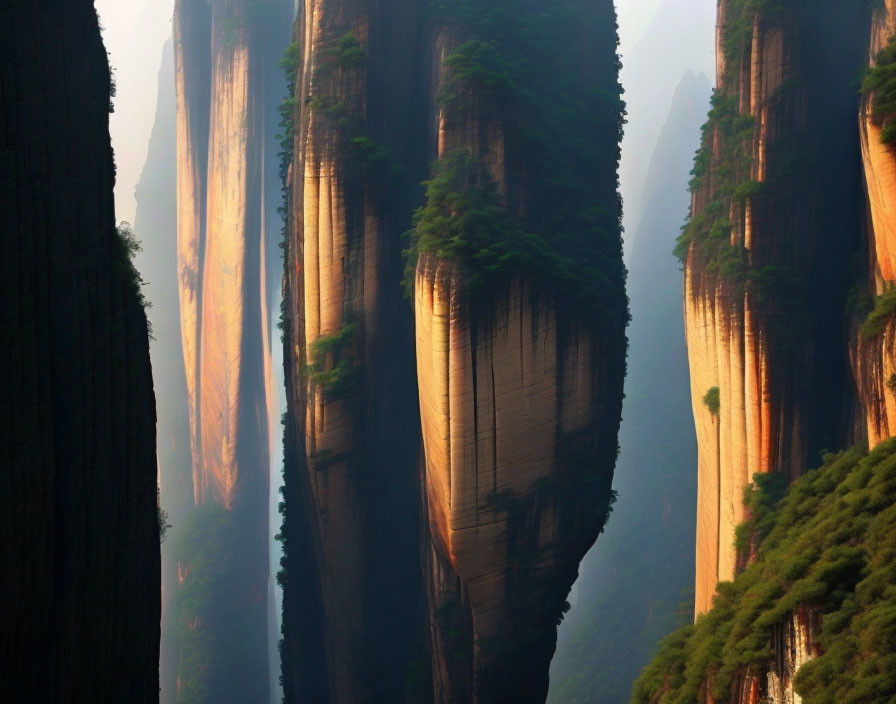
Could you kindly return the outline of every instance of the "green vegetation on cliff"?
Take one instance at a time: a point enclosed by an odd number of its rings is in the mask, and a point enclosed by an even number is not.
[[[733,223],[730,218],[733,207],[742,209],[746,201],[760,192],[761,184],[752,180],[751,174],[753,163],[750,151],[754,132],[755,120],[753,116],[740,114],[738,109],[739,95],[726,95],[718,91],[713,95],[708,121],[703,127],[702,147],[698,152],[692,172],[691,191],[711,193],[711,200],[689,218],[678,240],[674,253],[680,260],[685,261],[693,243],[697,252],[706,262],[707,272],[730,278],[743,278],[747,271],[745,253],[742,243],[731,244]],[[712,177],[712,186],[709,190],[710,173]],[[719,148],[714,153],[713,144]]]
[[[876,338],[881,336],[896,316],[896,287],[889,287],[883,294],[875,298],[872,307],[860,328],[862,336],[868,338]]]
[[[417,211],[412,239],[412,260],[422,253],[432,253],[441,258],[462,262],[469,267],[468,290],[476,290],[496,281],[506,281],[514,275],[523,274],[533,286],[544,285],[558,288],[573,298],[598,304],[605,296],[614,294],[612,284],[603,272],[594,267],[589,267],[557,252],[544,237],[524,230],[517,221],[509,217],[495,183],[489,180],[480,161],[467,151],[458,149],[435,163],[432,177],[426,184],[427,203]]]
[[[702,129],[701,147],[696,156],[692,172],[691,191],[702,194],[706,199],[687,221],[677,242],[674,253],[681,261],[685,261],[693,244],[695,252],[704,263],[706,272],[740,284],[745,284],[750,271],[742,233],[734,231],[741,228],[747,203],[762,194],[764,185],[753,177],[754,161],[752,150],[756,121],[753,115],[740,113],[740,79],[735,72],[751,49],[756,14],[761,11],[766,22],[772,12],[780,11],[783,6],[772,0],[733,0],[727,4],[721,44],[727,70],[722,87],[714,93],[707,122]],[[733,214],[740,222],[731,221]]]
[[[820,632],[815,635],[822,655],[802,666],[794,683],[805,704],[883,704],[896,698],[896,486],[896,439],[887,441],[869,454],[860,447],[826,457],[822,468],[808,473],[785,492],[783,482],[775,476],[758,477],[746,497],[751,520],[737,531],[740,548],[752,547],[756,560],[733,582],[720,583],[712,610],[666,639],[635,685],[631,701],[637,704],[690,704],[701,700],[700,692],[707,682],[716,701],[727,701],[735,679],[748,671],[754,675],[769,672],[774,662],[773,631],[799,610],[821,613]]]
[[[703,397],[702,401],[712,415],[717,416],[720,410],[720,388],[716,386],[709,389]]]
[[[606,37],[608,48],[615,47],[615,23],[610,5],[605,17],[582,2],[462,2],[431,2],[431,17],[466,38],[443,59],[443,74],[437,98],[450,131],[465,125],[477,131],[495,128],[501,135],[506,162],[488,164],[473,147],[447,153],[433,166],[430,180],[426,182],[426,204],[417,211],[408,253],[411,267],[424,252],[455,261],[467,268],[469,289],[501,287],[517,276],[541,289],[615,316],[625,315],[625,272],[621,261],[620,208],[615,175],[624,111],[617,77],[618,59],[609,51],[598,56],[573,39],[589,32],[592,43]]]
[[[351,346],[357,332],[357,325],[353,323],[344,326],[334,334],[320,337],[311,344],[309,358],[309,377],[312,382],[322,388],[324,392],[331,400],[345,397],[353,391],[357,383],[360,371],[350,354]]]
[[[871,97],[872,112],[871,116],[874,124],[882,129],[881,136],[881,141],[892,148],[896,146],[896,39],[892,39],[888,45],[875,56],[875,65],[867,70],[862,83],[862,91],[864,95]]]

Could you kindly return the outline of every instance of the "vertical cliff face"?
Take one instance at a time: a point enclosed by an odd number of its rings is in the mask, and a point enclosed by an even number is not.
[[[609,2],[595,8],[538,7],[533,3],[398,3],[387,9],[351,0],[304,2],[290,49],[296,81],[287,112],[293,135],[291,163],[284,166],[289,196],[284,320],[289,404],[286,432],[284,682],[287,699],[316,696],[342,701],[418,698],[452,701],[543,700],[556,629],[580,559],[597,536],[609,511],[624,367],[626,309],[615,176],[620,121],[614,15]],[[400,295],[402,234],[413,225],[406,283],[413,302],[414,317]],[[526,90],[517,89],[536,64],[568,78],[568,83],[540,79]],[[428,162],[434,161],[425,205],[411,218]],[[574,48],[554,61],[544,54],[565,40]],[[551,100],[575,113],[575,119],[556,118]],[[445,248],[446,229],[456,236]]]
[[[880,88],[865,91],[859,113],[859,131],[868,215],[866,226],[867,244],[863,259],[866,264],[863,280],[858,286],[869,297],[882,297],[891,289],[896,278],[896,168],[896,154],[884,138],[884,125],[875,118],[874,103],[880,93]],[[896,433],[896,359],[894,355],[894,328],[891,320],[884,320],[871,331],[865,325],[856,332],[852,355],[858,388],[864,410],[869,443],[872,447]],[[867,63],[872,67],[878,67],[878,57],[886,50],[896,33],[896,3],[887,0],[873,9]]]
[[[619,137],[614,14],[611,4],[566,9],[523,2],[514,7],[478,8],[475,3],[437,13],[432,41],[434,137],[437,157],[412,239],[417,258],[414,282],[417,364],[424,451],[423,484],[431,553],[424,558],[430,603],[435,697],[437,701],[540,701],[546,696],[548,668],[567,597],[582,557],[598,535],[609,512],[624,367],[626,304],[620,248],[615,174]],[[548,64],[569,82],[558,89],[553,74],[540,68]],[[579,92],[586,81],[604,91],[600,97]]]
[[[114,167],[109,135],[110,74],[92,2],[6,1],[0,4],[3,21],[0,36],[0,81],[4,86],[0,119],[2,255],[2,375],[0,398],[0,463],[2,467],[3,563],[1,620],[2,679],[29,701],[61,701],[73,696],[96,702],[157,702],[160,581],[155,442],[155,415],[146,320],[140,301],[140,280],[130,261],[131,247],[116,233],[113,197]]]
[[[262,701],[267,695],[268,497],[272,400],[268,304],[272,297],[266,270],[273,240],[265,225],[274,195],[265,188],[275,161],[268,147],[274,127],[276,98],[268,94],[290,12],[289,2],[198,1],[184,0],[175,5],[175,46],[178,123],[178,250],[182,341],[188,393],[193,466],[193,495],[197,510],[178,542],[182,639],[178,687],[180,697],[213,696]],[[224,551],[213,564],[207,558],[220,548]]]
[[[843,317],[830,312],[844,309],[849,283],[849,262],[858,245],[859,201],[852,164],[858,157],[849,127],[849,114],[855,103],[848,68],[861,50],[865,8],[845,8],[835,3],[757,4],[723,0],[719,3],[717,91],[694,172],[692,216],[677,249],[685,264],[685,318],[691,376],[691,392],[698,439],[698,488],[696,612],[708,610],[718,580],[731,580],[738,565],[733,529],[745,518],[742,499],[744,489],[756,473],[783,472],[793,478],[823,447],[841,446],[852,431],[850,416],[854,404],[848,370]],[[833,52],[848,58],[834,66]],[[840,25],[844,31],[834,34],[829,27]]]
[[[378,6],[353,0],[310,0],[301,7],[292,45],[284,63],[293,75],[293,98],[284,105],[292,138],[285,172],[289,180],[284,317],[285,360],[288,397],[285,532],[288,576],[284,594],[284,691],[288,701],[323,699],[336,702],[397,701],[404,697],[411,661],[422,660],[423,608],[418,557],[419,518],[416,479],[420,439],[414,392],[410,310],[400,293],[402,233],[409,228],[414,186],[423,176],[413,135],[423,133],[414,99],[419,3],[407,1]]]

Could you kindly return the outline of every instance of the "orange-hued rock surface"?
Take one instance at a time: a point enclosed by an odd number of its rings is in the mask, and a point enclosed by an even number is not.
[[[287,583],[284,599],[284,689],[286,701],[323,700],[338,702],[391,701],[405,690],[409,662],[419,656],[423,614],[419,562],[419,504],[415,490],[420,423],[413,408],[410,308],[401,293],[401,233],[409,227],[410,211],[399,209],[410,183],[371,170],[358,156],[357,140],[380,151],[389,162],[399,159],[409,134],[407,109],[413,73],[414,4],[408,2],[375,9],[355,0],[307,0],[301,5],[292,40],[299,47],[288,185],[288,223],[285,282],[286,299],[285,362],[288,400],[286,492],[288,509],[284,529],[287,545],[305,544],[304,552],[290,551],[288,572],[300,575]],[[334,47],[341,41],[355,45],[355,59],[345,59]]]
[[[707,292],[702,290],[689,269],[685,278],[685,320],[693,405],[698,444],[698,484],[696,610],[698,614],[710,608],[717,581],[733,579],[737,562],[734,540],[735,527],[745,519],[742,498],[744,489],[756,473],[769,471],[771,413],[766,365],[762,346],[753,329],[757,321],[741,300],[731,300],[732,293],[719,285]],[[720,409],[713,414],[702,399],[711,388],[719,388]]]
[[[778,470],[796,471],[805,460],[805,440],[798,432],[785,439],[782,435],[781,418],[771,406],[775,391],[770,382],[768,347],[770,334],[750,292],[705,271],[705,262],[692,250],[685,266],[685,322],[691,382],[691,393],[698,444],[698,497],[695,594],[695,611],[698,615],[710,608],[717,581],[733,579],[738,559],[734,543],[735,527],[744,520],[743,492],[756,473]],[[738,111],[755,119],[754,136],[748,152],[753,154],[750,179],[763,183],[767,178],[768,149],[777,128],[769,115],[776,110],[775,99],[781,85],[793,76],[793,57],[785,38],[786,27],[764,22],[758,13],[754,20],[751,40],[735,71],[727,65],[722,44],[728,3],[724,0],[719,3],[717,82],[722,89],[739,96]],[[731,246],[742,246],[749,253],[765,246],[774,233],[769,231],[769,220],[760,220],[749,197],[742,206],[730,204]],[[712,180],[694,195],[693,213],[699,213],[715,195]],[[720,409],[713,413],[703,399],[714,388],[718,389]],[[712,157],[718,159],[719,137],[713,136]],[[782,444],[792,446],[782,453]]]
[[[556,628],[581,557],[597,536],[609,509],[624,367],[624,295],[607,303],[616,316],[604,329],[571,304],[568,309],[548,293],[538,298],[525,279],[474,305],[462,294],[467,276],[453,263],[430,258],[406,264],[402,235],[410,230],[432,159],[469,147],[506,198],[509,151],[499,115],[445,115],[438,92],[444,59],[459,46],[453,13],[426,22],[425,4],[412,0],[380,5],[351,0],[306,0],[300,7],[294,34],[297,65],[291,163],[283,165],[288,191],[284,326],[287,376],[284,635],[284,693],[287,701],[493,701],[514,688],[505,681],[511,673],[522,673],[516,689],[544,699]],[[600,177],[601,197],[615,204],[615,179]],[[413,300],[402,300],[402,273]]]
[[[809,67],[824,22],[859,25],[861,13],[826,2],[816,14],[794,7],[753,9],[738,0],[719,0],[717,81],[721,101],[730,100],[737,113],[734,130],[713,121],[705,138],[706,171],[697,176],[691,216],[731,230],[724,240],[732,248],[707,244],[708,235],[688,249],[685,262],[685,320],[691,378],[692,401],[699,448],[695,614],[708,610],[718,581],[731,579],[748,555],[739,556],[734,544],[735,528],[745,517],[742,494],[756,473],[781,472],[794,478],[817,459],[819,451],[854,434],[852,389],[847,377],[849,349],[831,342],[844,334],[846,323],[829,312],[843,308],[847,293],[847,263],[854,250],[859,215],[852,173],[818,157],[820,138],[835,145],[843,162],[857,158],[855,140],[850,138],[844,110],[820,105],[834,97],[816,77],[823,71],[844,107],[856,98],[846,86],[842,68]],[[719,412],[713,413],[703,399],[712,389],[718,389]],[[842,53],[857,52],[856,39],[843,39]],[[830,228],[847,233],[834,241],[824,235]],[[793,170],[803,169],[799,180]]]
[[[425,474],[429,524],[438,547],[446,556],[468,592],[477,640],[501,640],[513,625],[507,621],[519,606],[508,602],[509,579],[519,567],[514,542],[523,538],[534,553],[527,568],[537,575],[558,569],[558,551],[562,508],[543,488],[562,482],[561,439],[591,429],[595,401],[605,380],[594,374],[600,346],[589,331],[573,329],[558,337],[557,311],[547,303],[535,304],[519,282],[498,297],[483,320],[476,321],[462,295],[464,276],[454,264],[423,257],[418,264],[415,285],[417,367],[425,457]],[[537,497],[526,519],[527,534],[519,535],[510,503]],[[525,597],[537,611],[540,596],[534,590]]]
[[[195,506],[216,503],[232,514],[234,535],[218,536],[242,556],[240,574],[227,577],[236,602],[225,607],[243,612],[239,646],[265,655],[243,659],[245,669],[232,670],[234,696],[254,699],[267,697],[268,498],[274,405],[268,305],[273,287],[265,269],[276,226],[267,216],[276,197],[266,191],[267,173],[275,167],[270,140],[276,122],[267,77],[274,70],[281,51],[269,45],[277,43],[277,26],[290,12],[287,1],[267,3],[263,13],[253,15],[242,0],[227,0],[210,5],[200,0],[177,0],[174,21],[178,145],[177,174],[178,270],[182,345],[186,375],[193,463],[193,491]],[[222,687],[224,680],[216,677],[214,686]],[[193,573],[183,565],[187,581]]]
[[[189,399],[194,462],[194,494],[197,505],[212,499],[230,509],[247,474],[257,476],[249,481],[267,483],[267,456],[269,451],[270,367],[265,285],[261,173],[263,147],[262,98],[257,81],[261,56],[245,26],[234,32],[222,8],[203,15],[187,0],[178,3],[175,14],[176,82],[178,101],[178,245],[182,341]],[[240,441],[245,451],[251,445],[250,456],[241,456]],[[202,83],[206,75],[211,85]]]
[[[867,227],[868,241],[868,286],[872,295],[880,295],[896,281],[896,153],[881,141],[881,128],[871,121],[873,94],[863,99],[859,115],[859,130],[867,207],[870,217]],[[896,391],[887,385],[896,371],[896,329],[890,323],[882,336],[865,340],[859,332],[851,355],[865,416],[869,446],[873,447],[896,433]],[[873,12],[868,58],[870,65],[874,66],[874,57],[885,47],[896,33],[896,1],[887,0]]]
[[[602,525],[599,491],[586,498],[582,485],[589,459],[597,475],[611,468],[616,448],[617,391],[622,372],[614,353],[591,319],[573,306],[517,277],[481,293],[468,290],[469,271],[462,264],[424,252],[416,262],[413,285],[418,389],[423,442],[422,481],[430,544],[423,561],[429,597],[433,683],[436,701],[492,702],[523,697],[539,702],[547,694],[547,670],[555,647],[557,620],[581,559]],[[477,159],[506,202],[523,214],[528,207],[519,176],[508,169],[508,144],[501,118],[487,109],[453,110],[435,108],[435,144],[440,158],[465,149]],[[445,30],[432,38],[434,63],[444,69],[443,58],[456,50],[460,40]]]
[[[311,499],[311,519],[315,522],[321,594],[328,632],[322,644],[329,670],[324,673],[332,702],[362,701],[364,688],[363,599],[366,584],[363,554],[364,537],[363,516],[365,508],[360,484],[354,478],[359,440],[355,410],[344,398],[329,398],[325,389],[303,373],[299,379],[289,379],[290,384],[302,384],[306,401],[301,420]],[[367,303],[375,306],[376,218],[349,232],[346,207],[363,208],[363,200],[346,204],[343,156],[335,145],[335,131],[317,111],[307,111],[295,143],[304,167],[294,191],[301,202],[300,240],[303,248],[294,254],[296,283],[301,285],[304,333],[292,351],[297,357],[296,368],[302,370],[312,364],[311,346],[319,339],[335,335],[350,322],[345,313],[362,315]],[[306,2],[303,42],[304,58],[299,80],[309,93],[331,92],[331,86],[316,74],[316,67],[333,36],[327,32],[330,6],[310,0]],[[355,98],[365,88],[361,76],[345,77],[346,90],[353,91]],[[359,274],[351,291],[346,290],[346,269]],[[322,362],[333,369],[333,358]],[[354,270],[359,261],[365,264]]]
[[[180,3],[173,16],[173,34],[176,59],[175,66],[175,78],[177,109],[177,237],[181,332],[181,338],[187,387],[194,472],[200,461],[199,441],[196,435],[197,422],[197,395],[200,287],[200,257],[204,240],[205,225],[202,205],[205,200],[208,102],[204,101],[194,106],[196,93],[202,90],[201,80],[204,74],[197,65],[209,61],[193,45],[195,41],[193,35],[204,31],[208,37],[208,27],[202,27],[196,8]],[[194,488],[194,500],[198,500]]]

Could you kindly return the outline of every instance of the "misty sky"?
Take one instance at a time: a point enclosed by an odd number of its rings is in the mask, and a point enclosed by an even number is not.
[[[164,43],[170,37],[173,0],[95,0],[104,29],[104,39],[116,77],[118,90],[115,113],[111,116],[110,129],[115,150],[118,176],[115,192],[117,219],[133,222],[136,207],[134,191],[145,161],[149,137],[155,113],[157,75]],[[678,74],[665,82],[670,95],[657,95],[656,117],[664,117],[672,91],[687,68],[706,70],[711,66],[711,33],[705,32],[701,22],[693,18],[713,17],[717,0],[617,0],[620,29],[620,50],[624,62],[623,77],[632,79],[626,82],[627,99],[631,107],[643,106],[654,90],[653,85],[639,85],[641,75],[627,75],[637,55],[638,45],[648,32],[667,17],[679,19],[682,23],[676,31],[680,52],[664,52],[659,73]],[[661,127],[652,116],[630,114],[621,172],[623,196],[626,202],[626,222],[630,230],[640,205],[638,201],[645,175],[644,169]],[[694,60],[695,51],[706,61]],[[661,9],[664,17],[653,20]],[[690,25],[692,32],[679,33]],[[646,153],[643,161],[638,157],[641,151]]]
[[[110,130],[116,159],[117,177],[115,192],[116,218],[133,223],[136,207],[134,191],[146,158],[149,138],[155,116],[157,93],[157,78],[164,43],[171,35],[171,22],[174,0],[94,0],[104,29],[103,37],[117,83],[117,96],[114,100],[115,111],[110,117]]]
[[[616,5],[620,28],[620,51],[625,55],[630,47],[641,37],[663,0],[616,0]]]

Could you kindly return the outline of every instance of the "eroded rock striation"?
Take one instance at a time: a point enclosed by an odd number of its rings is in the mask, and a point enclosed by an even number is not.
[[[287,701],[315,695],[330,700],[543,701],[556,630],[581,558],[597,537],[609,513],[624,372],[626,309],[615,174],[621,125],[614,11],[610,2],[593,5],[524,2],[396,3],[388,9],[352,0],[310,0],[301,6],[291,51],[295,81],[292,102],[286,106],[294,139],[284,171],[288,186],[285,327],[287,381],[285,538],[284,681]],[[402,234],[410,229],[406,279],[413,307],[401,300]],[[426,202],[412,215],[426,174]],[[569,43],[551,62],[545,51]]]
[[[442,13],[432,41],[436,74],[434,110],[437,158],[416,223],[414,299],[418,379],[424,447],[423,477],[431,555],[425,557],[430,604],[435,692],[437,701],[541,701],[547,694],[547,673],[566,599],[582,558],[599,533],[609,512],[624,365],[624,330],[627,314],[619,246],[615,171],[618,135],[612,96],[617,95],[613,10],[609,5],[569,10],[520,2],[511,14],[500,8],[489,11],[473,6]],[[557,91],[550,75],[533,69],[545,58],[530,31],[535,25],[569,84]],[[574,48],[587,35],[594,48],[558,50],[560,37]],[[600,86],[605,96],[584,98],[586,81]],[[481,74],[505,70],[502,79],[486,81]],[[572,150],[587,133],[588,148],[576,154]],[[554,115],[565,108],[573,114],[561,124]],[[531,139],[534,131],[542,131],[545,143]]]
[[[288,187],[283,320],[288,413],[286,421],[285,538],[283,676],[286,701],[376,702],[402,700],[406,687],[421,689],[422,682],[407,684],[415,661],[423,664],[423,599],[417,546],[420,532],[416,485],[420,438],[413,382],[411,314],[400,287],[403,268],[401,236],[409,227],[416,182],[422,178],[422,155],[414,154],[415,134],[422,135],[422,111],[414,105],[420,3],[406,1],[379,5],[356,1],[309,0],[301,5],[292,44],[283,61],[291,80],[292,96],[283,106],[287,133],[283,170]]]
[[[634,701],[801,702],[803,696],[888,701],[893,693],[889,682],[869,676],[875,666],[857,663],[879,655],[845,641],[875,642],[876,627],[856,610],[886,608],[886,597],[860,584],[879,561],[864,552],[880,532],[861,536],[865,508],[844,497],[850,492],[887,492],[869,479],[892,448],[891,431],[893,313],[889,206],[894,197],[892,139],[887,70],[894,61],[892,3],[880,2],[869,7],[830,2],[745,3],[723,0],[719,4],[719,86],[694,171],[692,216],[678,247],[685,264],[685,314],[699,452],[696,625],[668,640],[636,689]],[[861,447],[834,457],[823,448],[843,448],[855,440],[879,448],[860,464]],[[799,481],[782,500],[787,484],[820,454],[826,466]],[[865,67],[861,103],[856,102],[854,74]],[[873,512],[890,502],[873,500],[868,509]],[[864,655],[842,659],[843,648]],[[830,565],[842,557],[841,570]]]
[[[868,212],[864,232],[867,241],[863,253],[864,272],[858,289],[867,297],[864,308],[859,304],[859,314],[871,312],[868,319],[855,332],[852,360],[865,418],[869,445],[873,447],[896,433],[896,360],[894,349],[896,329],[886,307],[887,296],[896,280],[896,157],[891,144],[885,143],[883,123],[875,117],[875,102],[884,86],[866,87],[859,112],[859,129],[865,190]],[[873,7],[868,50],[868,66],[884,69],[879,60],[887,61],[885,53],[896,35],[896,3],[887,0]]]
[[[850,281],[849,260],[858,249],[861,200],[853,168],[858,158],[853,127],[856,101],[849,67],[861,53],[865,8],[847,8],[838,3],[757,3],[723,0],[719,4],[717,90],[694,171],[692,216],[677,249],[685,264],[685,318],[691,376],[691,392],[698,439],[698,482],[696,614],[708,610],[718,581],[732,579],[738,566],[734,529],[745,517],[742,494],[756,473],[783,472],[793,479],[822,448],[842,446],[853,434],[852,414],[855,404],[848,368],[844,317],[831,311],[844,310]],[[845,56],[839,67],[830,57]]]
[[[113,189],[115,174],[108,128],[110,73],[93,2],[42,0],[22,2],[6,0],[0,4],[0,82],[3,88],[0,110],[0,251],[3,310],[0,326],[0,465],[2,469],[2,604],[0,608],[0,671],[6,689],[24,701],[64,701],[73,698],[98,702],[157,702],[158,694],[160,552],[156,478],[155,411],[146,318],[141,303],[140,278],[131,264],[132,242],[116,233]]]
[[[259,701],[267,697],[268,498],[272,413],[269,305],[273,298],[269,259],[275,240],[268,230],[277,227],[269,214],[277,200],[267,172],[276,172],[272,137],[276,127],[278,61],[291,15],[291,3],[242,0],[181,0],[175,4],[174,32],[177,109],[177,223],[181,332],[189,411],[195,512],[178,540],[180,624],[179,695]]]

